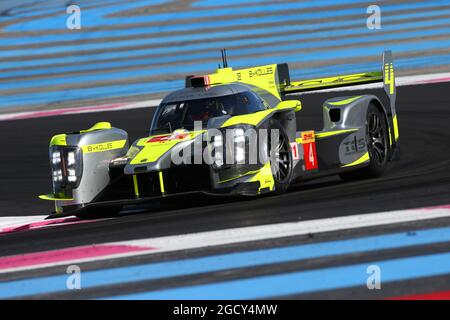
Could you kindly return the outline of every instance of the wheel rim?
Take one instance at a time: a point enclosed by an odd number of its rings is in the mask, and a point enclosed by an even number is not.
[[[279,136],[278,142],[275,148],[269,147],[270,153],[271,168],[274,178],[278,182],[282,182],[286,180],[289,176],[290,170],[290,160],[289,156],[290,152],[287,142],[284,136],[281,133]],[[269,144],[270,147],[270,141]]]
[[[370,113],[368,121],[368,147],[371,159],[372,159],[379,165],[383,165],[387,158],[387,146],[386,131],[382,124],[382,121],[378,115],[374,113]]]

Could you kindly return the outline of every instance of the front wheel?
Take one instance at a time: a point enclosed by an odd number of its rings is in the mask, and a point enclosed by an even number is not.
[[[371,178],[381,177],[388,165],[389,149],[389,142],[388,129],[386,119],[383,113],[379,111],[375,104],[371,103],[368,108],[366,122],[366,142],[370,161],[367,167],[353,171],[342,173],[339,175],[343,180],[350,181]]]
[[[282,126],[279,121],[272,119],[269,127],[268,146],[269,157],[271,164],[271,169],[274,180],[274,188],[276,193],[282,193],[286,191],[291,181],[292,175],[292,153],[291,153],[289,140]]]

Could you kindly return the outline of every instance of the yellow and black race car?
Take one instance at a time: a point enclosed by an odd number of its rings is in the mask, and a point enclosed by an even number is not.
[[[383,52],[382,71],[291,82],[287,64],[276,64],[238,70],[229,69],[223,50],[223,66],[213,74],[186,77],[186,88],[169,94],[156,109],[149,136],[137,140],[130,147],[127,133],[104,122],[98,123],[89,129],[55,136],[51,139],[49,152],[53,183],[53,193],[39,198],[55,201],[56,212],[52,216],[71,215],[86,216],[120,211],[123,206],[191,193],[201,193],[217,195],[257,195],[270,192],[283,193],[293,181],[338,173],[344,179],[357,179],[381,176],[399,148],[399,134],[395,107],[396,91],[391,51]],[[323,104],[323,131],[297,131],[296,117],[301,115],[302,104],[293,94],[317,90],[371,83],[383,82],[385,96],[365,95],[338,97],[326,100]]]

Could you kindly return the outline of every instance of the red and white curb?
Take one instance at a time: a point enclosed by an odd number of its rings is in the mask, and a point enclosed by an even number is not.
[[[394,297],[387,300],[450,300],[450,290],[448,291],[442,291],[427,293],[417,294],[402,296]]]
[[[5,273],[14,271],[27,270],[46,267],[93,261],[118,257],[123,257],[129,255],[134,255],[148,253],[155,249],[151,248],[117,244],[103,244],[101,245],[95,245],[74,247],[70,248],[39,252],[27,254],[4,257],[0,258],[0,273]]]
[[[117,111],[142,108],[155,107],[160,104],[161,99],[157,99],[126,103],[119,103],[103,105],[56,109],[48,110],[22,112],[2,114],[0,116],[0,121],[28,119],[76,114],[90,113],[110,111]],[[396,86],[402,86],[415,85],[436,83],[445,82],[450,82],[450,73],[438,73],[436,74],[421,75],[400,77],[396,78]],[[336,91],[344,91],[366,89],[376,88],[380,86],[380,84],[374,83],[375,84],[360,85],[323,90],[319,92]],[[313,94],[313,92],[308,92],[308,94]]]
[[[240,243],[252,241],[265,240],[310,234],[353,229],[401,223],[450,217],[450,205],[424,208],[392,211],[313,220],[237,228],[194,233],[144,239],[106,243],[68,248],[10,256],[0,258],[0,273],[5,273],[71,264],[104,260],[157,253]]]
[[[63,218],[57,219],[45,220],[46,216],[27,216],[23,217],[0,217],[0,236],[15,232],[26,231],[59,226],[66,225],[88,223],[107,219],[87,220],[82,220],[78,218],[74,217]]]

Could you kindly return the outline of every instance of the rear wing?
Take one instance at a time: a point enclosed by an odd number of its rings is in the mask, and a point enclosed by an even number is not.
[[[282,88],[282,95],[322,90],[342,87],[346,87],[364,84],[377,83],[383,83],[384,90],[389,100],[389,106],[386,107],[386,111],[390,129],[390,141],[392,146],[396,147],[398,143],[399,133],[395,106],[396,104],[396,90],[392,52],[390,51],[384,51],[382,58],[382,66],[380,71],[369,72],[354,74],[342,75],[326,78],[297,81],[293,81]]]
[[[390,96],[394,95],[395,100],[395,84],[392,55],[391,51],[383,51],[383,61],[381,70],[377,71],[354,74],[341,75],[332,77],[313,79],[298,81],[292,81],[282,89],[282,94],[289,94],[314,91],[343,87],[353,86],[362,84],[379,83],[384,82],[385,89],[386,93]]]
[[[383,74],[380,70],[380,72],[370,72],[354,74],[341,75],[333,77],[321,78],[304,80],[300,81],[294,81],[284,88],[283,91],[284,94],[289,94],[306,92],[345,87],[363,84],[367,84],[381,82],[383,81]]]

